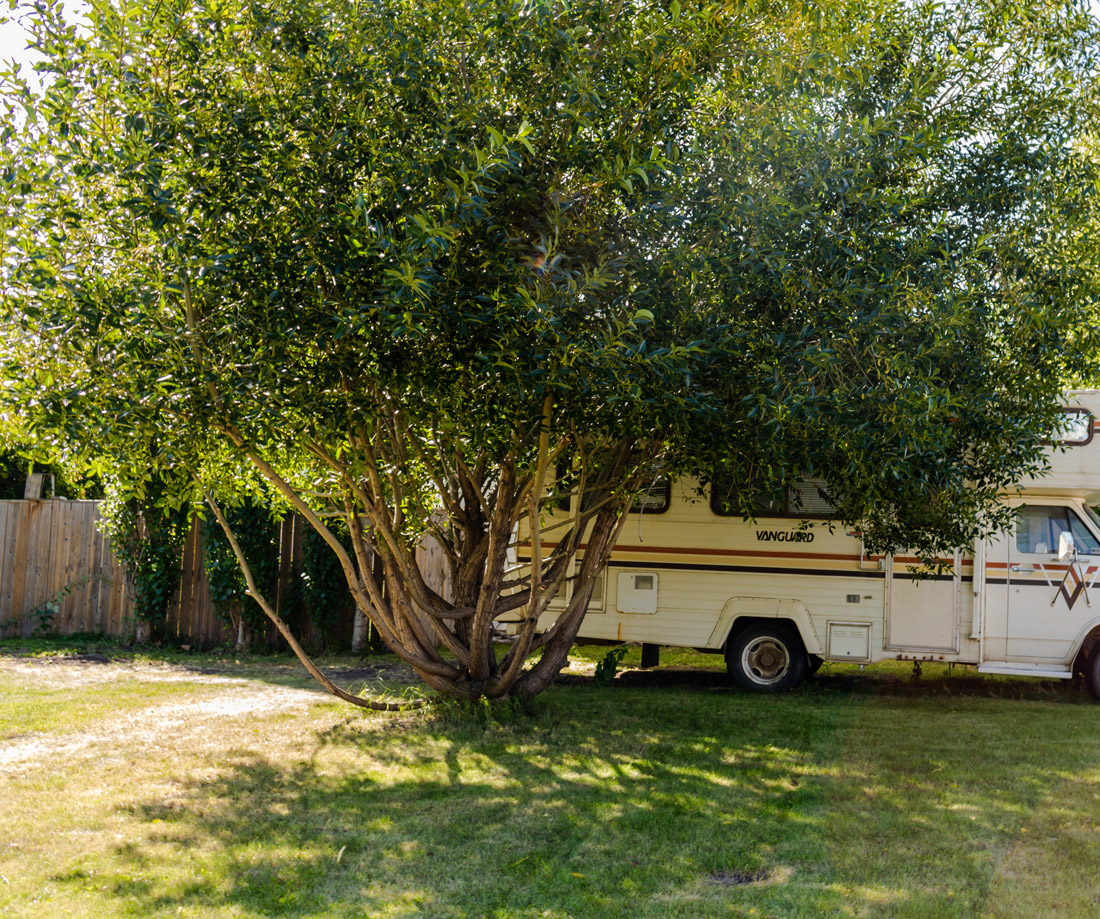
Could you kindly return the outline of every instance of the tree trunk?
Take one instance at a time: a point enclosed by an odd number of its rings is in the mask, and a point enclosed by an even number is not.
[[[361,655],[366,652],[369,633],[369,621],[367,617],[360,608],[356,608],[354,616],[353,632],[352,636],[351,649],[353,653]]]

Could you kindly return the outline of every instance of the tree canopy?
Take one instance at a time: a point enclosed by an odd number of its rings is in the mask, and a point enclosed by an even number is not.
[[[152,467],[185,499],[200,493],[214,506],[251,487],[304,514],[337,555],[356,601],[386,642],[438,690],[469,696],[539,692],[561,667],[629,503],[657,471],[725,480],[731,503],[750,514],[754,497],[809,474],[826,479],[845,520],[861,525],[871,545],[936,552],[972,539],[997,492],[1041,465],[1038,449],[1066,380],[1094,375],[1097,265],[1097,25],[1080,2],[1027,2],[581,2],[93,0],[84,25],[67,23],[55,2],[25,13],[43,55],[39,86],[5,74],[0,292],[5,333],[3,402],[41,442],[140,481]],[[451,570],[449,597],[433,592],[416,564],[415,547],[426,532],[441,541]],[[492,651],[493,621],[518,610],[523,626],[503,660]],[[578,495],[569,522],[544,535],[540,520],[565,491]],[[517,570],[509,558],[521,520],[531,541],[532,565]],[[570,598],[552,626],[539,631],[539,617],[559,594]],[[326,523],[336,515],[348,524],[351,552]]]

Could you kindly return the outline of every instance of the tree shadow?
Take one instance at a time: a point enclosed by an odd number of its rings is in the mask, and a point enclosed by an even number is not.
[[[120,868],[106,894],[133,916],[166,916],[184,902],[196,914],[226,912],[246,916],[623,917],[790,915],[972,916],[989,886],[999,852],[1010,848],[1029,804],[1041,803],[1055,773],[1062,775],[1096,759],[1097,743],[1042,748],[1049,731],[1081,732],[1082,708],[970,698],[940,706],[878,694],[866,682],[825,682],[784,697],[749,697],[730,690],[553,688],[527,712],[505,711],[480,722],[448,716],[408,716],[397,722],[348,717],[311,737],[306,754],[279,759],[242,748],[229,752],[214,771],[185,783],[170,799],[150,797],[135,808],[147,835],[115,852]],[[57,875],[58,884],[80,885],[81,879]]]
[[[818,858],[825,855],[818,826],[829,761],[854,712],[845,706],[819,705],[795,718],[796,700],[772,700],[765,707],[732,705],[733,695],[699,697],[698,692],[634,693],[555,690],[532,713],[486,723],[428,719],[390,730],[352,715],[317,736],[308,756],[289,765],[239,749],[220,763],[215,775],[189,782],[172,799],[147,800],[136,809],[148,832],[144,842],[118,848],[123,878],[112,890],[136,916],[166,915],[182,901],[252,915],[361,917],[365,915],[508,916],[664,915],[679,900],[720,903],[737,894],[728,878],[790,877],[807,868],[807,837],[817,838]],[[165,884],[162,866],[180,858],[195,858],[198,869]]]

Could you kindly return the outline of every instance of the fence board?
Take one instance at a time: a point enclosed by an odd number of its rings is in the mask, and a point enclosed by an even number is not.
[[[104,631],[106,626],[106,612],[109,594],[116,567],[108,538],[96,529],[93,538],[93,556],[92,569],[98,576],[93,580],[92,599],[92,609],[85,620],[87,631]],[[97,523],[98,513],[93,516],[93,527]]]
[[[33,608],[33,602],[27,605],[25,594],[28,581],[34,582],[35,574],[35,553],[31,552],[30,545],[32,538],[37,535],[37,517],[31,504],[24,502],[19,508],[19,517],[15,539],[15,555],[12,594],[12,619],[16,621],[19,634],[25,635],[26,616]]]
[[[73,594],[77,580],[73,573],[72,551],[73,547],[73,529],[78,526],[79,508],[74,508],[72,513],[55,512],[53,517],[51,541],[54,547],[54,555],[48,571],[46,594],[57,601],[57,611],[54,618],[54,627],[60,632],[64,632],[63,624],[73,615]]]
[[[201,524],[196,520],[193,526],[193,545],[192,566],[189,576],[190,580],[188,592],[190,608],[190,625],[188,637],[200,642],[215,642],[221,639],[220,623],[214,612],[203,567],[203,551],[204,539]]]
[[[61,634],[83,631],[99,631],[120,637],[132,633],[132,604],[126,589],[124,571],[115,556],[108,538],[98,529],[100,501],[41,500],[0,501],[0,635],[31,634],[37,623],[30,614],[55,597],[62,601],[53,626]],[[210,644],[236,638],[214,610],[202,563],[202,530],[197,519],[189,532],[181,557],[181,585],[167,612],[167,633],[183,642]],[[285,614],[293,592],[292,574],[301,567],[304,520],[287,516],[279,530],[280,569],[274,599],[280,612]],[[444,597],[451,593],[441,548],[428,542],[418,554],[420,563],[428,568],[427,582]],[[324,637],[302,622],[303,637],[308,643],[350,639],[355,604],[349,603],[343,617]],[[271,627],[262,635],[273,648],[280,641]],[[75,585],[68,595],[61,596],[70,585]]]
[[[12,598],[15,564],[15,535],[17,531],[19,508],[10,502],[0,502],[0,564],[0,626],[9,623],[12,618]],[[0,629],[0,635],[4,631]]]
[[[81,553],[91,550],[89,558],[90,563],[86,580],[73,596],[73,610],[74,618],[78,617],[79,626],[73,631],[90,631],[90,619],[94,614],[92,600],[95,581],[100,575],[97,562],[95,555],[96,537],[95,523],[96,506],[81,503],[78,534],[75,541],[76,559],[82,559]]]
[[[130,604],[125,592],[125,585],[119,581],[113,583],[108,593],[108,604],[106,618],[105,631],[112,635],[124,635],[124,622],[129,618],[130,611]]]
[[[90,505],[85,508],[80,544],[89,546],[91,554],[90,577],[86,585],[79,593],[74,602],[83,612],[79,631],[93,631],[98,612],[97,608],[98,602],[99,583],[103,578],[102,536],[98,532],[96,527],[97,509],[96,505]]]
[[[94,631],[98,613],[99,585],[107,574],[103,554],[103,537],[96,526],[98,515],[98,505],[88,504],[84,510],[81,545],[91,546],[90,578],[74,602],[83,606],[80,631]]]

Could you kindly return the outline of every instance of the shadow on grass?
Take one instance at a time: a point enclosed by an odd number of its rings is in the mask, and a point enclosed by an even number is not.
[[[193,781],[170,800],[148,800],[136,809],[147,836],[117,850],[119,871],[104,890],[120,913],[161,917],[185,904],[194,915],[373,917],[609,917],[814,916],[967,917],[980,915],[1000,859],[1018,843],[1018,832],[1056,783],[1099,762],[1088,708],[981,698],[931,700],[878,693],[874,680],[833,676],[785,697],[747,697],[718,685],[593,691],[578,687],[551,688],[527,714],[482,724],[409,715],[398,722],[368,722],[354,714],[312,738],[307,756],[283,759],[230,750],[211,775]]]
[[[820,829],[824,777],[859,706],[831,696],[822,703],[792,698],[745,706],[733,693],[711,694],[551,690],[531,714],[488,724],[410,719],[402,729],[385,730],[353,716],[318,736],[308,758],[285,764],[240,751],[220,763],[215,776],[194,782],[170,801],[149,800],[137,810],[147,829],[146,839],[117,851],[122,868],[110,894],[138,916],[164,915],[184,901],[199,912],[233,908],[242,915],[495,917],[727,915],[730,898],[763,895],[760,880],[776,876],[769,895],[783,904],[788,880],[818,873],[827,854]],[[741,891],[727,883],[732,876],[754,880]]]
[[[947,699],[965,697],[1024,700],[1086,705],[1094,704],[1083,688],[1067,680],[989,676],[965,667],[950,668],[943,664],[927,664],[928,674],[912,677],[910,663],[886,662],[864,672],[855,665],[826,665],[825,669],[811,678],[806,691],[813,693],[872,693],[881,695],[933,699]],[[725,671],[689,667],[626,670],[617,675],[614,685],[649,689],[683,688],[717,691],[730,689],[730,681]],[[593,686],[592,676],[567,674],[557,678],[560,685]]]

